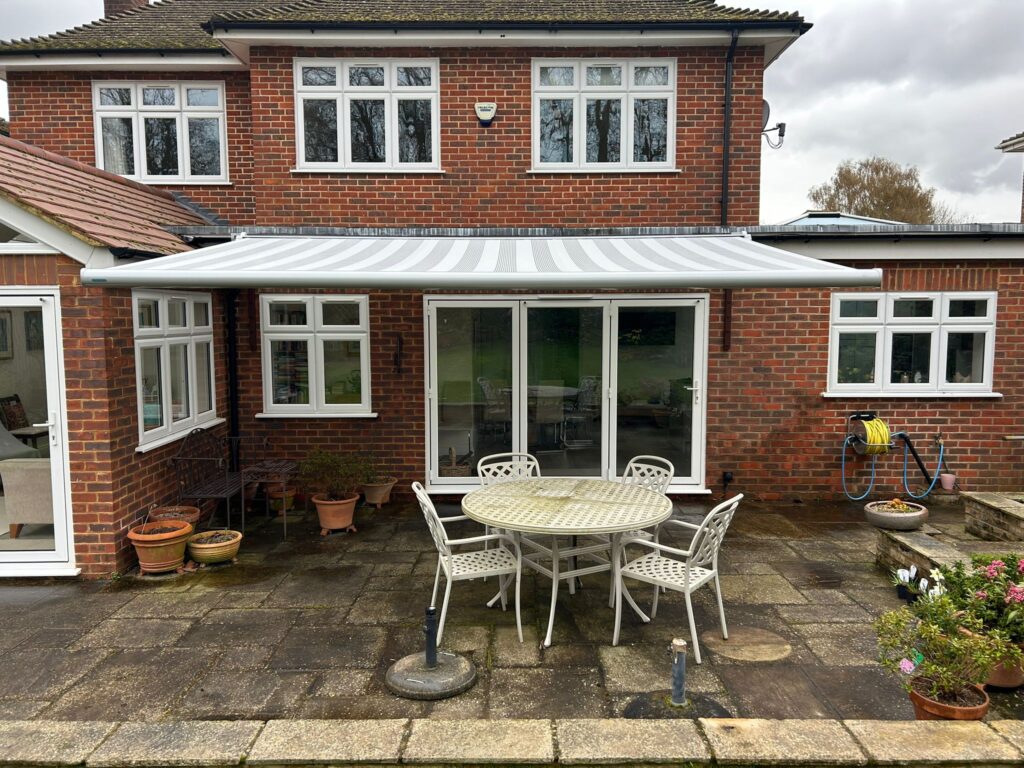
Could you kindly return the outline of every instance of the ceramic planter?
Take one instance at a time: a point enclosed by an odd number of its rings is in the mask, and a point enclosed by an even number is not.
[[[877,527],[885,529],[906,531],[919,529],[928,518],[928,510],[924,506],[910,502],[905,502],[912,510],[908,512],[894,512],[885,510],[885,505],[891,503],[886,501],[874,501],[865,505],[865,516],[868,522]]]
[[[280,513],[285,513],[293,508],[297,489],[291,485],[284,488],[268,486],[267,493],[271,501],[271,508]]]
[[[312,499],[316,507],[321,527],[321,536],[328,536],[332,530],[344,529],[349,532],[356,532],[356,528],[353,522],[355,507],[359,499],[359,494],[354,494],[342,500],[335,501],[327,500],[324,494],[313,495]]]
[[[186,505],[169,505],[155,508],[150,512],[149,521],[176,520],[183,520],[194,527],[199,521],[201,516],[201,511],[199,507]]]
[[[365,497],[366,504],[375,506],[379,510],[383,504],[390,502],[391,491],[397,482],[397,478],[389,477],[378,483],[367,483],[362,486],[362,491]]]
[[[243,536],[241,532],[230,530],[213,530],[192,535],[188,540],[188,550],[190,559],[201,564],[207,564],[234,561],[238,553]]]
[[[183,520],[160,520],[141,524],[129,529],[128,538],[134,546],[139,560],[140,572],[145,573],[162,573],[183,568],[186,543],[194,527]]]
[[[915,719],[920,720],[981,720],[988,711],[990,703],[989,697],[981,687],[976,685],[968,686],[976,691],[983,698],[983,702],[975,706],[964,707],[944,704],[924,696],[911,688],[909,695],[915,711]]]
[[[951,473],[940,473],[939,477],[941,488],[946,491],[953,491],[956,483],[956,475]]]

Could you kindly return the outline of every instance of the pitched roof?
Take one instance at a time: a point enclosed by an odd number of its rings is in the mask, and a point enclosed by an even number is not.
[[[1005,139],[995,147],[1004,152],[1024,152],[1024,132],[1023,132]]]
[[[170,194],[0,135],[0,196],[93,246],[125,250],[145,254],[169,254],[189,249],[179,238],[162,228],[168,225],[202,225],[210,222],[180,204]]]
[[[585,25],[589,24],[700,25],[743,23],[766,24],[802,24],[800,14],[724,7],[710,0],[496,0],[302,0],[290,3],[285,0],[163,0],[134,10],[51,35],[0,43],[0,56],[39,52],[153,51],[207,52],[224,50],[208,29],[212,26],[266,26],[304,24],[350,26],[406,25],[419,27],[465,25]]]

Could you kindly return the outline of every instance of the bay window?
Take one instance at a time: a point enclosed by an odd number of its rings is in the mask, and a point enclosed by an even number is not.
[[[227,178],[225,102],[223,83],[178,82],[95,82],[93,92],[97,166],[113,173],[146,182],[175,183],[226,182]]]
[[[829,373],[829,393],[893,395],[992,393],[996,299],[995,292],[970,293],[854,293],[833,295]]]
[[[160,442],[217,420],[215,396],[211,299],[209,294],[145,291],[135,291],[132,296],[140,447]]]
[[[674,168],[675,100],[675,61],[669,59],[622,61],[555,59],[538,59],[533,62],[533,165],[535,170],[613,170],[664,170]]]
[[[440,169],[438,60],[367,60],[297,59],[294,64],[297,158],[298,170],[420,171]]]
[[[367,296],[336,296],[264,295],[261,299],[261,325],[263,340],[263,373],[264,413],[268,415],[370,415],[370,402],[369,352]]]

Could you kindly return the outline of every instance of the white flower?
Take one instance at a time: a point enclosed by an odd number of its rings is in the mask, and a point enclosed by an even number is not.
[[[898,569],[896,572],[897,579],[904,584],[908,584],[911,578],[910,573],[907,569]]]
[[[944,581],[944,576],[941,571],[936,569],[930,571],[930,575],[934,581],[940,583]]]
[[[911,566],[909,570],[909,580],[916,580],[917,574],[917,570],[916,566]]]

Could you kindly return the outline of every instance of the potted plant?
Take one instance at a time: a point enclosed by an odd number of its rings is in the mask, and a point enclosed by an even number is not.
[[[928,509],[921,505],[896,498],[891,500],[870,502],[865,505],[865,515],[868,522],[877,527],[892,530],[915,530],[925,523],[928,517]]]
[[[366,459],[367,479],[361,487],[367,505],[373,505],[379,510],[383,504],[390,501],[391,492],[397,481],[396,477],[383,474],[377,461],[373,455],[368,455]]]
[[[241,532],[232,530],[212,530],[194,534],[188,538],[188,550],[190,559],[203,565],[224,562],[234,562],[237,556],[243,536]]]
[[[129,529],[127,536],[134,546],[139,562],[140,572],[145,573],[161,573],[183,569],[186,543],[193,530],[193,526],[184,520],[166,519],[168,520],[147,521]]]
[[[293,508],[297,490],[295,486],[276,484],[268,484],[266,488],[267,495],[270,500],[271,508],[280,514],[285,514]]]
[[[974,556],[970,564],[961,561],[940,570],[942,582],[958,611],[977,620],[980,634],[990,637],[995,636],[1006,640],[1005,649],[985,681],[986,685],[1003,688],[1013,688],[1024,685],[1024,559],[1014,555],[1005,555],[999,558],[988,556]]]
[[[989,697],[977,681],[985,679],[1004,651],[1004,641],[997,637],[985,637],[974,631],[980,629],[980,623],[973,617],[960,615],[948,594],[937,594],[918,601],[912,605],[884,614],[875,622],[881,662],[886,667],[898,673],[914,707],[917,720],[981,720],[989,709]]]
[[[321,536],[327,536],[333,530],[343,529],[352,532],[357,532],[353,522],[354,510],[359,498],[358,488],[369,479],[370,475],[365,457],[356,453],[338,454],[320,450],[309,455],[299,466],[299,476],[304,488],[317,492],[311,497],[316,507],[321,527]]]
[[[199,522],[201,515],[201,511],[199,507],[187,505],[165,505],[155,507],[150,511],[149,518],[150,521],[170,520],[182,520],[194,526]]]

